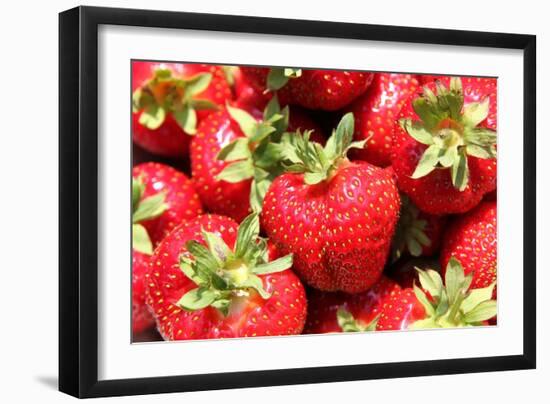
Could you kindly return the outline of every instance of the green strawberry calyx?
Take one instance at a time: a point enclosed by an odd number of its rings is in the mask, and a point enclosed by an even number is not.
[[[452,77],[448,88],[436,80],[436,94],[426,86],[423,90],[423,94],[412,101],[413,109],[421,120],[401,119],[399,123],[403,129],[418,142],[428,146],[421,157],[412,176],[413,180],[426,176],[436,169],[450,169],[453,186],[460,191],[464,191],[468,184],[469,177],[468,156],[484,159],[494,159],[497,155],[496,150],[497,132],[479,125],[487,118],[489,111],[489,97],[485,98],[479,102],[464,104],[464,97],[461,79],[457,77]]]
[[[337,310],[337,321],[339,325],[343,332],[358,332],[375,331],[379,317],[379,315],[374,318],[373,320],[366,324],[355,319],[353,315],[349,311],[342,307]]]
[[[402,194],[401,197],[401,203],[400,216],[392,243],[392,259],[394,262],[400,258],[406,249],[413,257],[419,257],[422,253],[423,247],[430,247],[432,242],[425,232],[427,224],[427,220],[419,218],[420,212],[418,208],[413,204],[407,196]]]
[[[218,154],[217,159],[230,163],[217,175],[216,179],[232,183],[236,183],[251,179],[250,200],[250,206],[255,213],[261,211],[265,194],[273,180],[285,170],[282,164],[283,156],[283,150],[280,142],[288,126],[289,116],[289,107],[281,108],[275,95],[266,106],[262,120],[258,121],[246,111],[227,105],[227,110],[232,119],[237,123],[245,136],[236,139],[222,148]]]
[[[163,214],[168,207],[165,201],[166,196],[165,192],[160,192],[142,199],[145,188],[145,184],[141,178],[132,178],[132,248],[144,254],[151,255],[153,251],[153,245],[146,229],[141,223],[143,221],[153,219]]]
[[[200,73],[188,78],[175,77],[170,69],[159,69],[155,70],[152,78],[134,91],[132,98],[132,106],[133,112],[141,112],[139,119],[140,124],[152,130],[158,129],[165,121],[167,114],[171,114],[183,131],[189,135],[196,135],[197,125],[197,110],[212,110],[217,108],[216,104],[206,99],[195,98],[207,89],[212,80],[212,73]]]
[[[281,89],[287,84],[289,80],[301,77],[302,73],[302,69],[296,68],[273,68],[269,69],[269,72],[266,81],[267,91],[276,91]]]
[[[350,163],[346,156],[348,151],[353,148],[363,148],[368,139],[360,141],[353,141],[354,127],[354,118],[352,113],[347,113],[342,118],[337,127],[331,134],[324,147],[320,144],[309,140],[310,136],[310,131],[283,136],[284,153],[287,163],[285,163],[287,172],[303,173],[305,183],[311,185],[317,184],[326,180],[330,180],[340,167],[345,166]]]
[[[489,320],[497,314],[497,301],[492,299],[492,295],[495,283],[484,288],[470,289],[472,274],[465,276],[463,268],[458,260],[452,257],[447,265],[444,285],[439,272],[430,269],[426,270],[417,269],[421,286],[413,285],[415,296],[425,309],[426,317],[411,324],[408,329],[449,328],[475,326],[483,325],[483,322]]]
[[[233,251],[218,234],[202,230],[205,245],[193,239],[186,244],[187,252],[180,256],[180,268],[185,275],[195,283],[197,287],[185,293],[177,302],[177,306],[189,311],[199,310],[211,306],[217,309],[226,317],[229,313],[232,301],[249,297],[252,293],[256,293],[264,299],[269,299],[272,294],[265,290],[261,276],[283,271],[291,267],[293,260],[292,253],[269,262],[267,241],[259,236],[259,217],[257,213],[252,213],[243,220],[238,229],[236,242]]]

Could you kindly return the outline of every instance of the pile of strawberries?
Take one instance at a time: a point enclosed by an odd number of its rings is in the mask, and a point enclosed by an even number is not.
[[[132,187],[133,280],[132,289],[134,341],[198,339],[496,325],[496,150],[497,79],[286,68],[241,67],[196,64],[132,62],[134,168]]]

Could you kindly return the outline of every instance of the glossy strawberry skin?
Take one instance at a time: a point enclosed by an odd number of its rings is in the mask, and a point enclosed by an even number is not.
[[[146,273],[148,269],[150,256],[139,252],[135,250],[132,250],[132,330],[134,334],[141,333],[154,327],[155,321],[145,302],[145,286],[144,282]]]
[[[384,301],[376,329],[378,331],[401,330],[406,330],[413,323],[426,317],[426,312],[424,308],[415,296],[413,289],[407,288],[389,295]]]
[[[227,83],[222,69],[213,65],[148,62],[134,62],[132,66],[132,92],[152,78],[155,70],[160,68],[170,69],[175,77],[188,78],[201,73],[212,73],[213,77],[211,82],[207,89],[196,97],[200,99],[206,99],[218,105],[223,105],[232,98],[231,89]],[[191,136],[185,133],[177,123],[170,112],[163,123],[159,128],[152,130],[140,124],[139,119],[142,111],[133,113],[132,129],[133,133],[133,139],[139,146],[152,153],[168,157],[183,158],[187,155]],[[199,122],[212,112],[208,110],[198,110],[197,117]]]
[[[355,140],[369,139],[365,148],[352,151],[351,157],[364,160],[381,167],[385,167],[391,165],[391,150],[393,134],[396,119],[402,107],[409,97],[417,91],[419,83],[416,75],[392,73],[375,73],[373,81],[366,92],[351,104],[350,110],[355,116]]]
[[[145,188],[142,199],[156,194],[160,192],[165,192],[165,201],[167,208],[164,213],[154,219],[146,220],[141,223],[147,230],[150,238],[154,245],[158,244],[171,230],[185,220],[191,219],[203,213],[201,202],[192,182],[185,174],[165,164],[154,162],[146,162],[133,167],[132,176],[137,179],[140,178],[144,184]]]
[[[300,334],[304,326],[306,314],[306,298],[303,286],[291,270],[261,276],[265,290],[272,294],[271,298],[264,300],[256,294],[246,297],[241,297],[239,302],[232,303],[228,316],[224,317],[218,310],[210,306],[197,311],[187,311],[176,306],[177,301],[187,292],[197,286],[185,276],[179,267],[179,256],[186,251],[185,243],[190,240],[203,241],[201,229],[215,233],[221,237],[229,247],[233,248],[237,233],[237,223],[229,218],[216,215],[203,215],[178,227],[164,239],[154,252],[147,276],[147,303],[151,307],[156,320],[158,329],[165,340],[202,339],[286,335]]]
[[[386,259],[398,216],[400,200],[391,170],[382,169],[365,162],[354,162],[339,168],[331,180],[314,185],[305,185],[302,174],[284,174],[276,178],[266,195],[261,216],[263,228],[282,254],[294,253],[294,269],[304,282],[315,288],[326,291],[340,291],[355,293],[366,291],[380,278]]]
[[[436,169],[426,176],[416,179],[411,178],[427,146],[418,142],[407,133],[400,125],[396,123],[394,133],[392,149],[392,166],[396,172],[399,188],[410,197],[420,210],[436,215],[463,213],[475,207],[482,199],[485,194],[492,191],[496,188],[497,169],[496,159],[484,159],[468,156],[469,178],[468,184],[464,191],[460,191],[453,186],[450,169]],[[465,104],[481,100],[481,93],[467,86],[468,80],[463,80],[463,84]],[[420,94],[418,92],[406,102],[401,111],[398,118],[411,118],[416,121],[418,118],[412,106],[412,99]],[[490,129],[495,129],[491,126],[497,121],[489,119],[493,114],[491,105],[489,117],[485,123]],[[492,91],[496,91],[496,87],[488,86],[486,94],[492,100]],[[431,90],[435,92],[435,84],[431,83],[427,85]]]
[[[374,74],[367,72],[339,71],[331,70],[302,70],[301,77],[289,80],[285,86],[277,91],[281,104],[296,104],[309,109],[318,109],[332,111],[343,108],[364,92],[369,87]],[[243,67],[241,70],[249,82],[259,91],[264,91],[266,87],[266,80],[269,72],[269,68],[249,67]]]
[[[251,179],[235,183],[231,183],[215,178],[229,163],[217,159],[217,155],[224,146],[244,135],[236,122],[231,119],[228,112],[224,108],[213,114],[199,124],[198,130],[192,142],[190,150],[192,176],[202,202],[207,209],[211,212],[228,216],[239,222],[250,213],[249,198]]]
[[[497,255],[497,209],[496,202],[483,202],[473,210],[455,219],[448,228],[443,241],[440,260],[442,268],[446,268],[451,257],[455,257],[462,265],[466,274],[474,273],[471,288],[484,288],[496,281]],[[496,297],[496,288],[493,296]]]
[[[392,293],[396,293],[401,289],[397,283],[382,275],[379,281],[371,288],[367,291],[359,294],[352,294],[323,292],[316,290],[312,290],[308,295],[308,315],[305,328],[303,333],[310,334],[316,334],[342,332],[342,329],[338,323],[337,318],[338,309],[342,308],[351,313],[355,320],[364,325],[368,325],[380,314],[384,299]]]

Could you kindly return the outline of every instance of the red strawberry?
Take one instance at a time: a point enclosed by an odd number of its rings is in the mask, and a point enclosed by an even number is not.
[[[259,111],[252,109],[252,115],[243,110],[229,106],[213,114],[202,122],[191,146],[191,158],[192,174],[202,201],[211,212],[227,215],[240,222],[253,209],[259,212],[266,191],[270,183],[282,170],[279,143],[284,132],[296,126],[315,125],[302,115],[291,116],[287,107],[281,110],[275,97],[266,107],[263,117]],[[303,129],[316,129],[310,126]]]
[[[445,286],[438,272],[431,270],[418,270],[421,288],[415,285],[411,288],[403,289],[397,293],[392,294],[383,302],[382,311],[377,323],[377,330],[394,330],[440,328],[450,328],[483,325],[488,325],[487,320],[495,316],[497,309],[496,301],[491,299],[494,284],[484,289],[470,289],[472,278],[471,274],[466,276],[460,262],[453,258],[446,267]]]
[[[337,110],[346,106],[365,91],[372,81],[373,73],[363,72],[328,70],[314,70],[283,68],[242,67],[241,69],[247,80],[259,91],[276,91],[282,104],[296,104],[309,109],[319,109],[331,111]]]
[[[366,292],[358,294],[333,293],[314,290],[308,295],[308,316],[303,333],[314,334],[340,332],[365,331],[374,330],[384,299],[392,293],[397,293],[400,289],[399,285],[383,275],[378,282]]]
[[[293,257],[287,256],[269,262],[267,242],[259,237],[259,223],[257,215],[253,214],[246,218],[237,230],[237,223],[227,217],[212,215],[204,215],[179,226],[162,241],[155,251],[147,277],[147,303],[152,309],[161,335],[167,340],[200,339],[299,334],[303,329],[306,313],[306,298],[303,286],[290,269]]]
[[[496,84],[487,81],[470,79],[451,78],[447,88],[444,82],[431,83],[424,87],[422,95],[415,95],[401,110],[399,123],[395,128],[392,152],[392,164],[397,175],[399,187],[422,211],[432,214],[441,214],[462,213],[471,209],[479,203],[485,194],[496,188],[496,133],[494,129],[496,106],[492,101],[496,96]]]
[[[144,281],[147,270],[148,269],[150,256],[139,252],[134,249],[132,252],[132,330],[134,334],[140,333],[154,327],[155,321],[146,304],[145,303],[145,285]]]
[[[231,98],[231,91],[221,68],[211,65],[146,62],[133,62],[133,68],[132,87],[133,91],[133,138],[136,143],[145,149],[153,153],[165,156],[183,158],[187,153],[191,135],[195,135],[197,122],[201,121],[218,105],[222,105]]]
[[[439,248],[444,227],[446,221],[446,217],[427,214],[419,210],[410,200],[406,195],[401,195],[401,203],[400,216],[392,243],[392,254],[394,262],[406,252],[415,257],[424,256],[430,256],[435,254]]]
[[[345,156],[349,148],[363,146],[364,142],[352,142],[353,132],[353,115],[346,114],[323,149],[319,144],[308,141],[308,136],[297,135],[286,137],[285,153],[289,161],[288,172],[276,178],[265,196],[262,217],[263,228],[282,253],[294,253],[294,269],[305,282],[318,289],[326,291],[340,291],[355,293],[366,291],[380,278],[388,253],[398,216],[399,196],[391,171],[377,167],[365,162],[350,162]]]
[[[163,164],[154,162],[147,162],[133,167],[133,188],[135,201],[134,208],[134,223],[138,223],[144,226],[154,246],[177,225],[184,220],[191,219],[203,213],[200,201],[191,181],[183,173]],[[160,211],[155,212],[158,208]]]
[[[497,273],[497,211],[496,202],[482,202],[473,210],[455,219],[448,228],[445,234],[441,254],[441,264],[444,269],[452,257],[461,261],[466,274],[473,274],[472,287],[481,288],[487,287],[496,281]]]
[[[416,75],[392,73],[375,73],[374,78],[366,93],[353,102],[350,109],[355,118],[355,130],[354,139],[359,140],[368,139],[366,148],[352,151],[351,156],[382,167],[390,166],[391,162],[391,150],[394,127],[399,112],[409,97],[415,93],[419,85]]]

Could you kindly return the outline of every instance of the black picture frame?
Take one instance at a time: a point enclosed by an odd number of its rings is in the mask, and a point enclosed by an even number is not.
[[[77,397],[96,397],[313,383],[526,369],[536,368],[536,152],[536,36],[526,35],[313,21],[143,10],[78,7],[59,14],[59,288],[59,390]],[[98,28],[101,24],[202,30],[399,42],[518,49],[523,51],[524,64],[523,125],[524,166],[523,299],[523,351],[522,355],[344,366],[289,369],[99,381],[98,376],[98,146],[97,138],[98,122]]]

